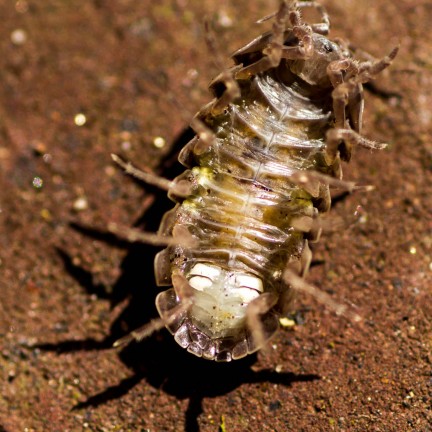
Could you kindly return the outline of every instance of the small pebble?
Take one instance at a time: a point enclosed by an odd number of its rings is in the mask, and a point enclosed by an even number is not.
[[[295,325],[295,321],[292,319],[285,317],[279,319],[280,325],[285,328],[294,327]]]
[[[73,209],[78,212],[86,210],[88,207],[88,202],[86,197],[80,197],[76,199],[73,204]]]
[[[27,33],[22,29],[16,29],[11,33],[10,38],[13,44],[16,45],[23,45],[27,40]]]
[[[74,119],[74,123],[78,126],[83,126],[86,122],[87,121],[86,117],[83,113],[79,113],[75,115]]]
[[[164,138],[158,136],[153,139],[153,144],[156,148],[161,149],[166,145],[166,142]]]
[[[33,178],[32,183],[33,187],[37,189],[41,189],[43,185],[43,179],[37,176]]]

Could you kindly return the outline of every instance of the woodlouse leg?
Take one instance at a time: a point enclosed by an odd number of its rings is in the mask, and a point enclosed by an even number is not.
[[[343,78],[342,71],[356,68],[348,63],[338,62],[332,62],[327,69],[331,81],[336,86],[332,93],[335,122],[335,128],[328,131],[327,136],[325,157],[327,165],[332,166],[335,162],[339,152],[342,160],[349,161],[351,157],[352,144],[358,144],[375,148],[379,145],[360,136],[362,114],[363,110],[363,89],[361,83],[356,82],[352,79],[347,82],[340,82]],[[336,137],[346,136],[348,138],[342,142]],[[347,113],[350,121],[351,122],[347,122]],[[343,134],[337,131],[345,131]]]
[[[355,81],[361,83],[365,83],[374,78],[378,74],[389,66],[392,62],[398,53],[399,47],[394,47],[388,55],[381,59],[373,62],[369,61],[362,62],[358,67],[358,74],[352,74]],[[351,76],[348,77],[351,78]]]
[[[348,117],[350,121],[350,125],[355,131],[360,133],[362,124],[361,122],[364,105],[363,89],[361,84],[350,81],[348,82],[344,82],[338,85],[332,92],[334,117],[335,117],[335,128],[342,128],[346,127]]]
[[[330,62],[327,68],[327,73],[330,80],[334,88],[335,88],[344,82],[343,75],[349,70],[357,71],[358,70],[355,66],[354,60],[347,58],[342,59]]]
[[[255,350],[258,349],[263,348],[268,340],[276,329],[272,325],[270,328],[266,328],[262,320],[262,316],[271,310],[272,307],[277,303],[278,299],[277,295],[274,293],[264,293],[255,299],[247,306],[246,313],[246,318],[247,326],[251,333]]]
[[[308,241],[308,243],[313,243],[318,241],[322,231],[331,232],[338,232],[349,227],[360,218],[357,216],[349,218],[347,223],[347,218],[337,218],[333,217],[329,218],[323,217],[318,213],[317,216],[312,218],[308,218],[309,220],[300,217],[293,220],[291,224],[295,230],[301,231],[305,233],[305,237]],[[364,187],[368,191],[368,186]]]
[[[311,194],[313,198],[319,198],[322,192],[321,187],[322,184],[339,188],[352,192],[355,188],[355,184],[356,183],[338,179],[328,175],[315,171],[311,170],[303,171],[300,170],[293,173],[290,178],[294,183],[300,186],[310,194]]]
[[[347,306],[341,304],[333,300],[331,296],[313,285],[308,283],[294,271],[287,266],[287,268],[284,272],[283,279],[285,283],[295,290],[305,292],[313,297],[318,301],[334,311],[338,315],[343,315],[356,322],[361,321],[361,317],[357,314],[349,310]]]
[[[320,23],[316,23],[310,24],[311,29],[312,27],[313,32],[318,33],[324,35],[328,35],[330,28],[330,23],[329,16],[326,10],[322,5],[317,2],[313,1],[295,1],[295,6],[300,9],[301,8],[312,7],[316,9],[321,16],[322,22]],[[275,17],[278,12],[270,14],[257,21],[257,25],[263,23]]]
[[[313,205],[317,208],[319,212],[324,213],[329,211],[331,207],[331,204],[332,200],[329,187],[325,184],[322,184],[320,188],[319,194],[317,198],[313,200]],[[350,190],[347,191],[350,192]]]
[[[146,172],[134,166],[131,162],[127,162],[122,159],[117,155],[111,154],[113,161],[122,168],[123,168],[126,174],[130,175],[150,185],[155,186],[167,191],[173,196],[186,197],[190,194],[191,190],[190,184],[184,181],[171,181],[157,175],[153,173]]]
[[[342,159],[348,161],[351,153],[351,149],[353,145],[357,145],[371,149],[384,149],[388,145],[385,143],[380,143],[366,139],[352,129],[330,129],[327,133],[327,142],[325,156],[326,162],[329,166],[333,163],[339,151]]]
[[[323,230],[322,223],[319,217],[318,218],[314,220],[308,233],[307,234],[307,238],[309,243],[315,243],[319,242],[321,235]]]
[[[364,105],[364,95],[363,86],[360,84],[355,84],[349,92],[346,111],[350,124],[354,131],[361,133],[362,128],[362,124]]]
[[[190,122],[190,127],[194,130],[198,137],[198,138],[194,147],[194,151],[196,155],[202,154],[207,151],[209,147],[213,145],[215,141],[215,136],[212,130],[196,115]],[[184,113],[184,108],[172,94],[168,94],[169,99],[174,106],[175,106],[182,117],[189,121],[188,116]]]
[[[150,336],[152,333],[165,327],[165,320],[157,318],[131,332],[130,333],[114,342],[113,346],[114,348],[123,346],[127,345],[134,340],[138,342]]]
[[[272,35],[267,46],[263,51],[264,57],[252,64],[243,68],[236,73],[236,79],[245,79],[251,76],[275,67],[280,63],[284,40],[284,34],[286,27],[286,22],[290,13],[290,9],[286,1],[282,1],[281,6],[275,17],[272,30]]]
[[[234,77],[232,71],[225,68],[218,47],[217,47],[215,38],[210,28],[209,22],[206,20],[205,25],[206,42],[209,50],[213,56],[213,60],[218,69],[224,71],[210,84],[210,88],[217,90],[222,83],[224,89],[218,93],[220,93],[219,97],[213,102],[210,109],[210,113],[214,116],[221,114],[228,105],[241,95],[239,86]]]
[[[235,75],[236,79],[246,79],[251,76],[265,71],[278,66],[282,58],[287,59],[302,59],[306,58],[310,55],[312,48],[311,27],[301,25],[300,13],[295,9],[291,9],[288,5],[286,1],[283,1],[279,10],[276,14],[271,37],[269,42],[262,52],[264,56],[254,63],[239,70]],[[288,47],[284,46],[284,35],[287,28],[287,22],[288,18],[293,28],[293,34],[299,39],[303,46]]]
[[[352,59],[344,59],[333,62],[331,62],[327,68],[327,73],[332,84],[335,88],[332,94],[333,100],[333,108],[335,119],[335,129],[341,129],[348,130],[346,120],[347,114],[350,121],[350,125],[354,131],[360,133],[362,124],[361,124],[364,102],[362,84],[367,82],[378,74],[390,65],[397,54],[399,48],[395,47],[390,53],[381,60],[371,61],[365,61],[357,65]],[[364,139],[354,138],[355,135],[344,132],[345,135],[350,135],[350,139],[346,141],[341,149],[341,158],[347,161],[350,159],[351,151],[350,145],[354,144],[365,145],[370,148],[383,148],[383,146],[377,147],[377,143]],[[326,156],[327,162],[333,162],[339,148],[333,140],[327,143],[327,152]]]
[[[132,176],[146,183],[160,188],[167,191],[171,188],[172,182],[155,174],[143,171],[137,168],[131,163],[125,161],[116,154],[111,154],[112,160],[124,170],[127,174]]]
[[[180,245],[186,247],[193,248],[198,245],[197,241],[187,229],[186,227],[175,226],[172,236],[164,236],[154,233],[141,231],[137,229],[121,226],[115,223],[110,223],[108,226],[108,231],[119,237],[124,239],[131,243],[138,242],[149,244],[156,246],[161,246]]]
[[[334,88],[332,95],[333,99],[333,108],[335,119],[335,128],[344,128],[346,123],[346,108],[348,105],[348,113],[354,130],[360,133],[361,125],[361,121],[363,109],[363,92],[361,84],[353,81],[344,82],[344,75],[349,74],[354,74],[358,73],[358,67],[352,59],[341,59],[330,63],[327,68],[327,74]]]
[[[311,262],[312,262],[312,253],[308,243],[308,240],[305,240],[300,262],[301,264],[301,273],[302,277],[305,277],[309,270]]]
[[[204,153],[214,144],[216,139],[214,134],[212,130],[201,120],[197,117],[194,117],[190,124],[191,128],[195,131],[199,139],[197,141],[194,147],[194,155],[200,155]]]
[[[317,2],[313,1],[300,1],[296,2],[296,7],[301,8],[312,7],[316,9],[321,16],[322,22],[318,23],[310,24],[311,28],[312,28],[313,32],[318,33],[324,35],[328,35],[330,28],[330,23],[329,16],[326,10],[322,5]]]
[[[399,48],[395,47],[390,53],[389,55],[380,60],[363,62],[356,66],[347,69],[346,73],[347,77],[346,90],[348,94],[347,106],[346,110],[352,127],[356,132],[361,133],[361,123],[364,104],[363,92],[363,88],[362,84],[367,82],[378,74],[390,65],[397,54]]]
[[[215,89],[216,89],[222,86],[224,87],[220,95],[212,103],[210,108],[210,112],[212,116],[217,116],[223,113],[226,107],[241,95],[239,86],[235,79],[233,75],[229,70],[224,70],[213,82],[209,85]]]

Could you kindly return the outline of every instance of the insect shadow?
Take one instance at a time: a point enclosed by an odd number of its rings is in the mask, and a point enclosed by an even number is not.
[[[321,379],[318,375],[310,374],[278,373],[272,369],[256,371],[252,368],[258,357],[254,355],[229,363],[217,363],[197,358],[181,348],[167,331],[163,330],[138,343],[132,343],[119,351],[119,359],[133,371],[132,375],[77,404],[74,410],[97,406],[122,397],[143,380],[152,386],[162,390],[179,399],[188,399],[189,403],[185,415],[185,432],[199,432],[198,417],[203,412],[202,405],[203,399],[223,395],[246,383],[270,382],[288,386],[295,382]],[[71,228],[90,238],[104,242],[113,247],[127,248],[128,252],[121,265],[121,274],[109,293],[102,284],[95,284],[91,273],[74,263],[72,258],[64,249],[57,249],[66,271],[80,284],[87,293],[109,301],[113,308],[128,298],[127,305],[112,325],[107,336],[101,341],[89,338],[79,341],[65,341],[53,344],[38,344],[35,348],[60,353],[111,349],[114,342],[125,334],[125,328],[131,330],[140,326],[157,316],[154,300],[160,289],[155,286],[153,264],[154,256],[161,249],[138,243],[131,244],[119,239],[110,233],[87,227],[77,223],[71,223]],[[134,225],[138,226],[145,225],[147,231],[156,231],[162,215],[173,206],[164,192],[152,190],[155,198],[152,204]],[[191,129],[186,129],[176,141],[171,152],[162,163],[160,175],[169,178],[173,178],[185,169],[176,162],[178,152],[193,136]]]

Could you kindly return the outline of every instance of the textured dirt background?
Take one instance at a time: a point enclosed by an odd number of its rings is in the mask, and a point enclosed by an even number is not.
[[[310,298],[301,296],[296,303],[298,325],[280,331],[268,351],[231,364],[216,364],[198,359],[180,349],[165,330],[143,342],[119,351],[109,348],[115,339],[155,316],[152,260],[156,249],[143,245],[127,245],[105,232],[109,221],[155,229],[160,216],[171,204],[159,193],[124,176],[110,161],[110,152],[120,153],[137,164],[173,177],[179,170],[170,163],[177,148],[188,139],[187,118],[210,98],[205,87],[217,72],[203,40],[203,16],[212,16],[225,56],[263,31],[252,22],[277,9],[277,1],[109,0],[105,1],[21,0],[0,2],[0,264],[0,395],[0,429],[7,432],[26,431],[427,431],[432,430],[432,306],[432,146],[431,142],[432,88],[432,6],[428,0],[325,1],[332,20],[332,35],[343,36],[375,55],[382,56],[400,41],[401,51],[394,65],[377,80],[375,91],[366,95],[365,135],[392,143],[385,152],[356,151],[344,177],[377,187],[371,193],[356,193],[335,204],[333,215],[349,220],[359,204],[363,210],[362,220],[346,229],[325,235],[314,249],[315,263],[308,280],[357,310],[365,319],[358,325],[336,316]],[[152,144],[158,135],[168,143],[162,150]],[[181,110],[170,103],[170,92],[175,94]],[[44,182],[41,188],[32,186],[37,176]],[[78,126],[80,112],[86,116],[85,125]]]

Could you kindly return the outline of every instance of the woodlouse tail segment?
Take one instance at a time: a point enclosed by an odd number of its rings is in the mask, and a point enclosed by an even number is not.
[[[178,344],[192,354],[206,359],[225,362],[241,358],[262,348],[277,330],[279,326],[277,315],[271,310],[277,301],[277,295],[268,293],[262,294],[248,305],[246,312],[246,323],[247,329],[242,330],[238,334],[225,337],[210,335],[203,327],[203,322],[194,318],[193,309],[189,311],[189,307],[194,307],[198,299],[194,297],[193,290],[184,276],[174,273],[172,280],[174,287],[160,293],[156,299],[156,307],[167,328],[173,335]]]
[[[331,296],[313,285],[308,283],[294,270],[287,266],[283,274],[283,279],[285,283],[295,290],[307,293],[313,297],[318,301],[335,312],[338,315],[342,315],[355,322],[358,322],[362,320],[361,316],[354,312],[348,309],[348,307],[333,300]]]

